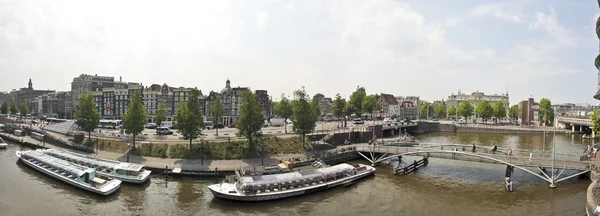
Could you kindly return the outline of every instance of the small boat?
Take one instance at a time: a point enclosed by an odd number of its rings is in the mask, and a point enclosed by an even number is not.
[[[120,188],[121,182],[120,180],[96,176],[96,170],[70,163],[70,162],[58,159],[45,154],[40,150],[29,150],[25,151],[17,151],[16,154],[23,163],[39,171],[64,182],[82,189],[102,195],[109,195],[114,193]]]
[[[42,151],[44,154],[84,166],[90,168],[97,170],[98,175],[118,179],[124,182],[141,184],[145,182],[149,179],[151,172],[150,170],[145,170],[144,165],[110,160],[98,158],[90,157],[86,155],[73,152],[62,151],[57,149],[47,149]]]
[[[5,142],[4,141],[0,136],[0,149],[2,149],[7,148],[8,144]]]
[[[236,170],[236,177],[233,181],[210,185],[208,187],[212,194],[216,197],[224,199],[249,202],[275,200],[308,194],[343,185],[347,185],[360,179],[374,174],[376,169],[371,166],[360,164],[354,166],[346,163],[333,166],[316,169],[306,170],[277,174],[254,176],[243,176]]]

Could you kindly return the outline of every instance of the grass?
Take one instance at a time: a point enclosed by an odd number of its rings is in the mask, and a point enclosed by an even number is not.
[[[258,151],[247,148],[247,141],[243,140],[239,141],[228,141],[224,142],[202,141],[199,143],[192,143],[191,152],[189,144],[176,144],[171,146],[169,150],[169,158],[178,158],[197,159],[201,158],[218,160],[227,159],[238,159],[256,157],[260,155]],[[300,138],[296,137],[288,138],[282,138],[274,137],[263,139],[264,154],[267,156],[282,154],[287,154],[304,153],[304,149]]]
[[[153,157],[167,158],[168,147],[170,147],[166,144],[140,144],[131,150],[131,154],[136,155],[144,156]]]
[[[93,146],[94,149],[98,148],[100,150],[112,152],[121,153],[125,153],[128,149],[129,148],[128,144],[117,140],[110,140],[102,139],[92,138]]]

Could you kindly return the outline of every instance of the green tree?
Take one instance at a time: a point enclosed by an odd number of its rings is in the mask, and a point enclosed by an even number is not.
[[[539,108],[539,118],[542,119],[545,127],[547,123],[551,123],[554,119],[554,109],[552,108],[552,104],[550,100],[546,98],[542,98],[540,101]]]
[[[217,95],[215,100],[211,105],[210,110],[210,114],[213,125],[217,125],[221,119],[223,115],[224,111],[223,106],[221,102],[220,96]],[[218,136],[218,127],[215,127],[217,136]]]
[[[158,127],[159,126],[160,126],[162,122],[166,120],[167,114],[166,108],[164,102],[165,101],[161,101],[157,110],[155,113],[154,118],[154,120]]]
[[[484,122],[484,123],[488,121],[486,120],[493,116],[493,109],[489,102],[484,100],[485,101],[480,101],[477,105],[476,109],[476,113]]]
[[[364,87],[360,87],[360,85],[352,94],[350,97],[350,102],[353,106],[353,110],[356,117],[361,117],[364,110],[363,111],[362,105],[363,101],[366,96],[366,91]]]
[[[303,86],[302,89],[296,90],[294,91],[293,112],[293,118],[294,122],[293,127],[294,132],[302,137],[303,147],[305,146],[305,136],[310,133],[314,131],[316,124],[317,118],[309,102],[309,97]]]
[[[452,104],[448,110],[448,115],[451,116],[455,116],[457,113],[456,107],[453,105]]]
[[[321,110],[318,103],[318,100],[315,100],[313,96],[313,100],[311,100],[310,105],[311,108],[313,113],[316,120],[317,121],[319,121],[321,114]]]
[[[497,122],[497,121],[503,118],[506,118],[506,108],[502,102],[496,102],[493,107],[493,116],[496,117],[496,124]]]
[[[142,133],[144,129],[144,126],[147,120],[147,115],[146,110],[143,104],[141,91],[135,91],[133,98],[128,104],[126,112],[122,118],[123,128],[127,134],[131,134],[132,136],[133,146],[134,150],[136,147],[135,143],[137,135]]]
[[[469,119],[467,118],[473,115],[473,113],[474,109],[472,105],[467,101],[463,101],[465,102],[462,102],[457,111],[458,115],[464,117],[466,118],[464,119]]]
[[[518,105],[514,105],[510,107],[509,112],[509,118],[514,119],[516,119],[518,117],[518,113],[519,109]]]
[[[347,120],[346,116],[350,116],[354,113],[356,112],[356,108],[354,106],[351,102],[347,102],[344,107],[345,112],[344,115],[344,127],[348,126],[347,125]]]
[[[446,107],[442,104],[437,104],[434,109],[434,111],[437,117],[440,118],[444,118],[446,115]]]
[[[3,114],[8,114],[9,108],[8,98],[7,100],[6,98],[3,102],[3,103],[0,109],[0,113]]]
[[[240,116],[236,123],[236,127],[238,130],[238,136],[243,136],[248,140],[249,148],[253,150],[256,150],[255,140],[256,141],[263,136],[261,130],[264,124],[264,116],[262,113],[262,109],[255,94],[248,90],[242,93],[242,104],[239,110]]]
[[[20,111],[21,115],[26,115],[30,113],[29,107],[29,103],[26,101],[22,103],[20,107]]]
[[[185,103],[184,105],[180,105],[180,110],[176,113],[177,127],[178,131],[183,135],[184,139],[189,140],[189,145],[190,153],[192,150],[192,141],[200,137],[204,128],[204,119],[202,114],[202,110],[198,100],[199,96],[199,92],[197,88],[193,88],[190,93],[190,96],[187,101],[181,103]]]
[[[421,107],[419,112],[422,117],[428,117],[429,110],[431,106],[428,102],[423,102],[422,106]]]
[[[373,116],[374,112],[380,110],[381,108],[381,106],[375,95],[367,95],[363,100],[361,105],[364,112],[369,113],[371,117],[371,120],[373,120]]]
[[[88,144],[91,144],[91,132],[96,129],[99,124],[101,116],[98,110],[94,101],[94,97],[92,93],[88,93],[80,96],[78,100],[79,107],[75,113],[74,116],[76,120],[76,124],[79,126],[82,131],[88,132]]]
[[[287,120],[291,118],[293,114],[292,106],[289,100],[285,95],[286,94],[282,94],[281,99],[282,100],[278,102],[275,107],[275,114],[280,117],[284,119],[284,130],[286,134],[287,132]]]
[[[10,113],[14,115],[18,113],[19,111],[19,109],[16,102],[13,100],[11,100],[10,107]]]
[[[598,115],[596,111],[594,111],[591,116],[592,126],[593,124],[592,130],[594,133],[596,138],[600,137],[600,118],[598,118]]]
[[[345,102],[342,99],[339,93],[337,93],[335,98],[333,102],[333,104],[332,111],[334,116],[339,120],[340,123],[342,118],[344,115]]]

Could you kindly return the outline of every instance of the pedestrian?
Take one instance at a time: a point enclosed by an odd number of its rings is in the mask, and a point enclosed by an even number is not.
[[[533,154],[531,150],[530,152],[529,157],[529,162],[531,162]]]
[[[476,152],[476,147],[473,143],[472,150],[472,152]]]
[[[511,156],[512,154],[512,149],[510,146],[507,152],[507,158]]]

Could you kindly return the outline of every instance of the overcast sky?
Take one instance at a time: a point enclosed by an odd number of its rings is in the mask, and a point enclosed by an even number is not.
[[[227,1],[56,1],[0,0],[0,92],[27,86],[28,78],[32,78],[35,89],[69,90],[72,79],[82,73],[121,77],[127,81],[140,82],[145,85],[166,83],[173,86],[199,87],[206,95],[210,90],[221,91],[228,76],[233,86],[248,86],[254,89],[267,89],[276,101],[282,93],[291,94],[293,90],[305,86],[308,94],[323,93],[327,96],[350,95],[357,85],[364,86],[369,94],[382,92],[397,95],[417,95],[426,100],[439,100],[459,91],[466,92],[504,93],[508,90],[512,104],[533,95],[536,99],[547,96],[554,102],[584,102],[598,104],[591,96],[596,92],[597,71],[593,63],[598,53],[599,42],[595,32],[595,23],[600,11],[595,0],[523,0],[501,1],[471,0],[352,0],[330,1],[313,0]]]

